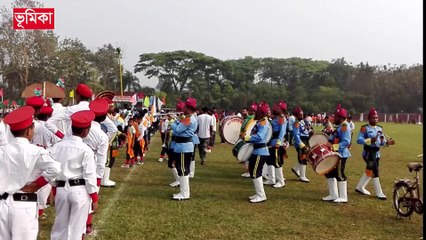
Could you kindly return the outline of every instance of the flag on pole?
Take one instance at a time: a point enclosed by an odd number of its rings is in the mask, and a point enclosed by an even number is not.
[[[71,90],[69,94],[69,97],[73,98],[74,96],[74,90]]]
[[[158,96],[157,101],[157,107],[158,111],[160,111],[162,107],[164,104],[165,103],[161,100],[160,99]]]
[[[135,92],[134,96],[133,94],[130,101],[132,106],[136,105],[137,103],[137,95]]]
[[[0,90],[0,96],[3,97],[4,96],[3,89],[2,87]]]
[[[144,107],[148,107],[147,108],[149,107],[150,100],[148,96],[146,96],[143,103]]]
[[[156,112],[156,106],[155,95],[153,98],[153,102],[151,106],[151,115],[154,115]]]

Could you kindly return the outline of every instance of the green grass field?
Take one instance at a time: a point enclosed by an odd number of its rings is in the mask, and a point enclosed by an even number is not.
[[[161,141],[158,133],[154,136],[144,165],[129,169],[123,169],[119,167],[124,161],[123,150],[114,167],[111,179],[117,182],[116,188],[101,188],[100,208],[94,219],[96,234],[87,239],[269,239],[420,239],[423,235],[423,215],[413,214],[411,219],[395,219],[396,213],[392,201],[393,182],[397,178],[412,178],[415,173],[410,173],[406,167],[407,162],[423,161],[415,157],[423,151],[423,126],[388,123],[383,125],[386,134],[395,139],[396,145],[382,149],[382,157],[380,169],[382,187],[389,200],[384,201],[375,198],[372,181],[366,187],[372,192],[372,196],[362,196],[354,191],[355,187],[364,171],[365,165],[361,157],[361,145],[354,144],[351,150],[352,156],[348,161],[346,169],[349,202],[345,204],[324,202],[320,199],[329,194],[325,177],[318,175],[308,166],[307,177],[312,181],[306,184],[298,181],[290,169],[296,162],[294,147],[287,148],[289,157],[284,164],[285,187],[280,189],[264,186],[268,200],[262,203],[253,204],[248,201],[247,196],[254,194],[254,188],[251,180],[240,176],[243,171],[243,164],[239,164],[231,153],[232,146],[227,144],[219,144],[220,137],[216,137],[216,145],[208,157],[207,165],[201,165],[197,151],[195,178],[190,179],[191,200],[179,202],[171,200],[171,195],[180,189],[168,187],[172,179],[166,162],[158,163]],[[49,239],[54,217],[54,208],[47,209],[48,219],[40,224],[40,239]],[[356,123],[357,131],[362,123]]]

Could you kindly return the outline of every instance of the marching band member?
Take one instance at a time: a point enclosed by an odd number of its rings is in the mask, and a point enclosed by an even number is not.
[[[33,108],[29,106],[24,106],[12,112],[5,117],[4,121],[9,127],[13,137],[9,143],[0,147],[0,155],[3,156],[0,160],[0,201],[0,239],[8,240],[12,239],[33,240],[37,239],[38,230],[37,207],[37,195],[35,192],[49,182],[53,183],[55,179],[60,172],[60,164],[54,160],[46,149],[30,144],[34,133],[34,129],[33,116],[35,112]]]
[[[240,132],[240,138],[244,139],[244,138],[246,134],[248,124],[254,121],[254,116],[257,109],[257,105],[256,102],[254,102],[247,108],[246,109],[246,114],[242,114],[244,121],[241,127]],[[245,164],[245,172],[242,174],[240,175],[243,177],[250,178],[249,165],[249,161],[247,161],[243,164]]]
[[[175,165],[179,176],[180,188],[180,193],[173,195],[172,200],[188,200],[190,197],[189,175],[190,171],[190,165],[191,159],[194,149],[193,137],[198,126],[197,120],[195,116],[193,115],[196,109],[196,99],[192,98],[188,98],[185,102],[184,115],[180,121],[176,121],[171,127],[175,138],[175,143],[173,149],[175,156]]]
[[[55,205],[56,217],[52,228],[51,237],[52,240],[59,239],[80,240],[85,232],[86,222],[91,200],[93,205],[93,210],[97,211],[98,193],[97,195],[96,165],[94,161],[94,153],[90,147],[82,141],[89,133],[92,122],[96,116],[91,110],[82,110],[71,115],[72,127],[73,136],[66,136],[62,141],[55,145],[50,149],[53,157],[61,164],[62,173],[57,177],[56,183],[57,187],[55,199]]]
[[[172,187],[176,187],[180,185],[179,178],[180,180],[179,175],[176,166],[176,159],[178,155],[174,153],[174,147],[176,143],[176,136],[172,126],[175,125],[174,128],[179,124],[179,117],[176,117],[170,121],[170,125],[169,129],[170,139],[171,139],[168,147],[168,158],[169,156],[168,162],[168,166],[171,171],[175,181],[170,184],[168,184]],[[178,101],[176,107],[176,112],[183,112],[185,108],[185,103],[179,100]]]
[[[334,124],[338,126],[335,131],[329,136],[329,140],[333,145],[333,150],[339,153],[340,160],[337,166],[330,172],[324,175],[326,176],[329,190],[329,195],[321,200],[328,201],[332,201],[336,203],[344,203],[348,202],[347,189],[347,178],[345,174],[345,168],[347,159],[351,156],[349,148],[351,141],[351,132],[346,121],[347,115],[347,110],[343,108],[339,104],[334,114]]]
[[[267,142],[266,137],[268,133],[269,129],[269,124],[268,115],[270,111],[269,107],[267,103],[262,102],[258,105],[256,113],[254,119],[258,121],[252,130],[250,135],[244,138],[245,141],[254,144],[254,149],[249,159],[249,171],[252,178],[256,194],[248,198],[251,203],[256,203],[265,201],[267,198],[264,190],[262,176],[262,170],[263,166],[267,160],[269,153],[267,146]]]
[[[93,100],[89,105],[89,109],[95,114],[94,122],[93,120],[92,122],[89,133],[86,138],[83,139],[83,142],[87,144],[91,148],[94,153],[94,160],[96,164],[97,186],[100,187],[101,183],[104,173],[107,159],[109,140],[108,136],[105,131],[101,127],[101,123],[105,121],[109,106],[107,100],[101,98]],[[93,231],[92,217],[94,216],[90,213],[87,219],[86,228],[86,232],[89,236]]]
[[[310,129],[306,122],[303,119],[303,110],[298,106],[293,109],[293,115],[295,116],[296,120],[293,125],[293,130],[294,144],[297,154],[298,159],[298,163],[291,169],[299,179],[300,181],[308,183],[310,181],[306,177],[306,166],[307,164],[306,155],[309,146],[308,141],[310,134]]]
[[[384,147],[395,144],[395,141],[391,138],[388,139],[386,135],[383,132],[383,128],[379,125],[377,125],[378,121],[378,114],[376,110],[372,107],[368,114],[368,119],[369,123],[362,126],[357,139],[357,143],[363,145],[364,147],[362,154],[363,159],[366,163],[366,169],[364,173],[356,187],[355,191],[362,194],[367,195],[372,195],[365,187],[372,178],[376,194],[377,198],[384,200],[387,199],[382,190],[379,178],[379,163],[381,155],[380,154],[380,147]]]
[[[272,118],[273,118],[271,123],[272,127],[272,137],[268,144],[269,152],[269,156],[266,162],[268,166],[268,179],[265,185],[273,185],[274,188],[280,188],[285,186],[285,184],[282,167],[284,163],[284,158],[286,151],[284,145],[285,141],[284,137],[286,133],[287,121],[283,113],[287,110],[287,106],[285,102],[281,101],[274,106],[272,113]]]
[[[161,118],[159,125],[159,127],[162,143],[162,148],[159,159],[158,160],[159,162],[163,162],[163,160],[167,151],[167,137],[169,125],[171,117],[170,113],[169,115],[168,113],[167,116]]]

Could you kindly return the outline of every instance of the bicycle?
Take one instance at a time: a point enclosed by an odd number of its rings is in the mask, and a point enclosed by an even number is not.
[[[419,172],[423,167],[422,163],[414,162],[406,164],[410,172],[415,171],[416,175],[413,180],[405,179],[397,179],[394,184],[393,200],[394,206],[397,212],[396,218],[405,217],[410,217],[414,211],[419,214],[423,214],[423,199],[420,194],[420,189]],[[422,158],[424,154],[421,154],[416,157],[418,158]]]

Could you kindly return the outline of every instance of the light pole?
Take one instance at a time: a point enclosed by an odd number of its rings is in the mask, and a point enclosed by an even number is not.
[[[116,50],[118,54],[119,71],[120,83],[121,99],[121,106],[123,103],[123,98],[124,100],[123,93],[123,88],[122,71],[122,66],[120,61],[121,59],[121,50],[118,46],[116,49]]]

